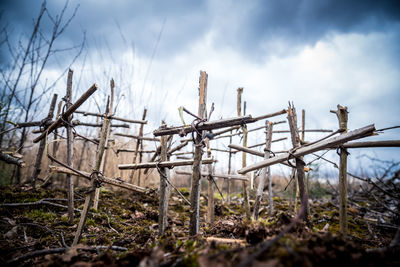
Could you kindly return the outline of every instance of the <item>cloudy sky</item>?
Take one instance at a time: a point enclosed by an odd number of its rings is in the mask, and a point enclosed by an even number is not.
[[[117,112],[125,116],[140,118],[144,106],[149,109],[148,118],[151,122],[147,129],[149,133],[164,118],[168,124],[180,125],[177,107],[182,106],[197,111],[197,93],[199,70],[205,70],[208,74],[208,103],[215,102],[214,118],[236,116],[236,88],[244,87],[244,99],[247,103],[247,113],[255,116],[277,111],[287,107],[288,101],[293,101],[297,110],[306,109],[306,124],[308,128],[337,129],[337,117],[328,112],[339,104],[349,107],[349,129],[355,129],[375,122],[377,129],[400,124],[400,9],[398,1],[291,0],[251,1],[178,1],[124,1],[123,0],[69,1],[66,17],[78,7],[76,15],[56,45],[61,48],[78,45],[86,34],[85,48],[80,58],[74,63],[76,96],[95,82],[99,84],[101,92],[96,95],[98,102],[104,102],[104,95],[108,93],[108,81],[112,76],[116,82],[118,96],[121,100]],[[6,22],[12,36],[29,35],[32,29],[32,22],[39,12],[42,1],[26,1],[3,0],[0,7],[3,11],[1,21]],[[72,54],[66,53],[50,63],[44,75],[48,80],[56,77],[69,64]],[[379,149],[374,155],[388,159],[398,158],[399,149]],[[52,14],[60,13],[65,1],[49,1],[46,6]],[[392,130],[375,139],[399,139],[399,130]],[[262,134],[255,134],[248,140],[251,144],[263,139]],[[6,68],[7,56],[3,50],[1,67]],[[66,78],[58,84],[62,95]],[[49,29],[45,21],[42,26],[44,31]],[[86,108],[95,106],[89,103]],[[309,135],[310,139],[319,136]]]

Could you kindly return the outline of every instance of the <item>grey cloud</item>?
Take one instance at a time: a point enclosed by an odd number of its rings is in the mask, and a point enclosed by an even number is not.
[[[221,10],[229,7],[233,14],[229,16],[229,21],[216,18],[217,22],[215,26],[218,30],[218,38],[216,43],[225,46],[227,41],[232,46],[243,51],[251,51],[256,56],[280,51],[270,51],[276,48],[274,42],[280,41],[279,45],[287,46],[282,53],[286,54],[298,46],[313,45],[319,40],[334,32],[345,33],[351,32],[366,33],[377,31],[385,31],[400,21],[400,4],[396,1],[352,0],[354,1],[338,0],[321,1],[315,0],[277,0],[265,1],[259,0],[255,2],[243,1],[231,3],[227,3],[225,8],[220,6]],[[238,24],[236,28],[232,26]]]
[[[193,41],[202,38],[208,27],[208,23],[204,19],[205,3],[200,1],[191,1],[173,0],[171,1],[115,1],[111,2],[107,1],[69,1],[69,11],[73,10],[75,6],[79,4],[79,10],[70,27],[63,36],[63,43],[74,43],[82,39],[82,32],[85,31],[87,35],[89,48],[110,46],[116,51],[127,48],[124,39],[130,46],[132,42],[144,55],[150,56],[164,21],[165,25],[160,44],[156,55],[163,57],[180,51]],[[32,26],[32,18],[36,17],[42,1],[15,1],[7,0],[2,2],[0,10],[5,10],[5,19],[12,22],[19,31],[23,30],[28,32]],[[47,1],[48,8],[53,14],[60,11],[64,5],[64,1]],[[108,41],[107,45],[104,40]]]
[[[127,48],[123,40],[139,49],[141,54],[150,56],[164,21],[166,22],[156,56],[163,58],[176,54],[190,46],[194,42],[201,39],[211,30],[215,33],[214,46],[221,48],[230,47],[254,59],[279,53],[283,55],[293,52],[305,45],[313,45],[319,40],[334,32],[359,32],[364,33],[387,30],[400,21],[400,6],[396,0],[379,1],[369,0],[331,0],[323,1],[315,0],[223,1],[185,1],[181,0],[163,1],[90,1],[73,1],[69,3],[71,10],[80,3],[78,14],[63,37],[63,43],[73,43],[81,40],[83,31],[87,32],[89,48],[93,48],[96,41],[98,47],[109,46],[116,51]],[[14,27],[28,32],[32,26],[32,20],[37,14],[42,1],[20,1],[4,0],[0,5],[0,10],[5,10],[5,19],[11,22]],[[54,12],[60,11],[65,1],[48,1],[48,9]]]

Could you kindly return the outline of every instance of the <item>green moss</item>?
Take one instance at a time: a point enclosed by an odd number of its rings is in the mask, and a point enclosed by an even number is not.
[[[197,254],[195,255],[186,255],[183,259],[181,266],[184,266],[195,267],[199,266],[198,262],[197,258],[198,260],[198,256]]]
[[[40,221],[55,221],[57,218],[58,220],[58,215],[54,213],[50,212],[44,211],[41,209],[32,209],[26,213],[26,216],[29,218]]]
[[[94,219],[90,218],[89,217],[86,221],[86,225],[89,226],[96,226],[96,223]]]

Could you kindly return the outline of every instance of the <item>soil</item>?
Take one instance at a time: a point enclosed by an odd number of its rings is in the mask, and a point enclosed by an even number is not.
[[[280,198],[275,198],[275,210],[272,216],[268,214],[268,203],[262,203],[260,216],[258,222],[244,217],[241,205],[234,202],[228,205],[216,199],[216,219],[212,225],[206,225],[205,220],[206,202],[202,198],[200,234],[191,238],[188,233],[189,217],[189,206],[175,194],[171,196],[168,215],[168,231],[162,236],[158,238],[158,199],[155,193],[145,195],[128,192],[114,192],[109,189],[102,189],[98,211],[93,210],[88,219],[79,246],[66,249],[63,253],[50,254],[32,257],[16,261],[20,257],[30,252],[63,247],[64,239],[66,245],[71,244],[76,230],[80,213],[76,213],[74,223],[69,225],[66,209],[47,205],[8,207],[0,207],[0,264],[5,264],[25,266],[102,266],[234,266],[243,264],[252,254],[264,251],[249,264],[255,266],[312,266],[316,265],[331,266],[351,265],[356,266],[400,266],[400,251],[398,247],[388,247],[397,229],[380,225],[372,218],[365,216],[365,203],[349,206],[349,234],[346,239],[339,234],[338,208],[328,200],[310,201],[310,223],[299,223],[280,239],[274,238],[292,221],[296,214],[289,209],[289,202]],[[19,203],[34,202],[45,198],[50,202],[66,205],[65,192],[57,190],[40,190],[34,191],[28,188],[18,188],[2,187],[0,191],[0,203]],[[109,249],[92,249],[97,246],[116,246],[126,248],[126,252]],[[83,200],[78,198],[76,202],[77,208],[82,209]],[[265,250],[266,243],[270,244]]]

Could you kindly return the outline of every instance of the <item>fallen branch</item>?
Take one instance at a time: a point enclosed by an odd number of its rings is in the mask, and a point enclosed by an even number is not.
[[[68,209],[68,206],[63,205],[46,201],[42,199],[35,202],[17,203],[6,203],[0,204],[0,207],[24,207],[31,206],[46,205],[55,207],[59,208]],[[77,212],[81,212],[81,210],[75,208],[74,211]]]
[[[21,159],[2,152],[0,152],[0,160],[6,162],[6,163],[16,165],[20,167],[24,167],[25,166],[25,162]]]
[[[23,255],[14,259],[9,260],[6,264],[15,264],[25,260],[41,256],[52,254],[56,254],[63,253],[70,249],[75,249],[73,248],[80,249],[86,251],[98,253],[100,249],[101,250],[105,250],[109,249],[117,251],[123,251],[121,252],[127,251],[127,248],[123,247],[115,246],[106,246],[86,247],[82,247],[76,246],[78,247],[64,248],[58,248],[46,249],[35,251],[30,252]]]

